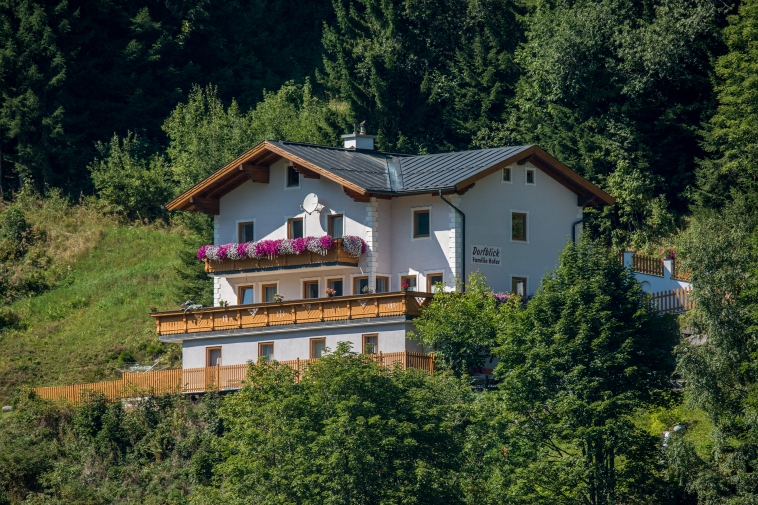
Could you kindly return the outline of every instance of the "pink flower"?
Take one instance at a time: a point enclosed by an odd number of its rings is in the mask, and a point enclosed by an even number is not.
[[[308,238],[297,238],[292,240],[292,249],[294,253],[299,255],[307,250]]]
[[[197,256],[198,260],[202,261],[206,259],[206,252],[208,247],[211,247],[208,245],[204,245],[199,248],[197,252]]]
[[[240,258],[244,258],[247,256],[248,244],[249,243],[242,243],[237,246],[237,253]]]
[[[217,258],[221,260],[226,259],[230,248],[232,247],[232,244],[225,244],[218,247],[217,256]]]

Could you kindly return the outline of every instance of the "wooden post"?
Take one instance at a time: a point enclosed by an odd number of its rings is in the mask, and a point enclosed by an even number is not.
[[[323,322],[324,320],[324,315],[323,304],[321,301],[319,304],[320,317],[320,321]]]
[[[238,328],[241,329],[242,327],[242,314],[241,310],[238,309],[236,312],[237,312],[237,316],[236,316],[238,320]]]
[[[382,367],[384,366],[383,359],[383,354],[381,350],[379,353],[379,363],[380,367]]]
[[[407,349],[404,349],[403,354],[403,370],[407,370],[408,364],[408,353]]]
[[[434,373],[434,353],[430,353],[429,358],[429,364],[430,374],[433,375]]]

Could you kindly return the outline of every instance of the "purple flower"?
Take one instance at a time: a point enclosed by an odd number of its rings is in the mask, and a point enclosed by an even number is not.
[[[228,253],[233,244],[226,244],[219,246],[216,255],[219,260],[227,259]]]
[[[256,251],[256,255],[260,257],[266,256],[270,258],[276,257],[279,254],[282,241],[281,239],[279,240],[264,240],[260,241],[255,244]]]
[[[308,243],[307,238],[296,238],[291,241],[291,244],[293,252],[298,255],[306,251]]]
[[[367,246],[365,242],[362,238],[355,236],[349,235],[345,235],[343,238],[342,246],[345,251],[348,255],[352,257],[357,258],[361,255],[366,253]]]
[[[237,254],[240,258],[244,258],[247,257],[249,243],[242,243],[237,245]]]
[[[207,258],[206,253],[207,249],[212,246],[206,245],[204,245],[199,248],[197,252],[197,256],[198,260],[202,261],[206,259]]]

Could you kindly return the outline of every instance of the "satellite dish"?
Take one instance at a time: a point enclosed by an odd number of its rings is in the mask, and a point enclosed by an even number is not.
[[[310,215],[313,211],[319,211],[324,207],[319,204],[317,195],[313,193],[309,193],[305,198],[300,208]]]

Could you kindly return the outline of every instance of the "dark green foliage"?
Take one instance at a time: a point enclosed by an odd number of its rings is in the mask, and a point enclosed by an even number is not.
[[[672,384],[673,361],[670,353],[678,338],[676,323],[669,316],[660,316],[650,307],[632,273],[621,266],[615,255],[598,246],[568,244],[561,255],[559,267],[545,278],[531,301],[524,308],[514,300],[505,309],[499,347],[493,352],[501,360],[495,374],[502,380],[500,390],[510,465],[509,485],[496,491],[502,500],[518,503],[578,503],[601,504],[654,502],[661,485],[658,465],[660,441],[636,427],[631,418],[637,410],[666,404]]]
[[[714,157],[702,159],[698,173],[698,187],[694,194],[696,203],[708,207],[719,207],[727,205],[733,196],[748,195],[754,200],[758,191],[756,184],[756,172],[758,165],[758,148],[755,141],[758,136],[758,86],[755,79],[758,74],[758,1],[746,0],[740,3],[739,14],[729,17],[729,25],[723,34],[730,51],[718,59],[715,70],[718,78],[716,89],[718,109],[704,130],[706,150]]]
[[[0,488],[13,503],[29,497],[54,503],[186,503],[195,484],[195,461],[193,455],[208,443],[208,438],[219,434],[216,411],[217,399],[209,394],[196,404],[185,398],[167,395],[139,400],[127,407],[120,403],[109,404],[96,394],[87,395],[83,405],[74,408],[35,399],[32,394],[22,393],[14,403],[15,415],[0,418]]]
[[[46,185],[65,188],[71,195],[92,188],[86,176],[86,167],[97,153],[94,146],[116,135],[125,136],[128,131],[144,131],[145,141],[161,140],[161,123],[178,102],[185,98],[192,85],[217,84],[226,103],[235,97],[245,110],[262,100],[264,89],[278,89],[286,80],[306,78],[321,63],[321,24],[334,18],[329,1],[321,0],[294,4],[264,0],[220,2],[139,2],[75,1],[46,3],[33,0],[9,0],[0,5],[0,149],[2,153],[5,188],[18,177],[27,177],[41,189]]]
[[[335,353],[310,366],[300,383],[295,383],[293,371],[264,362],[251,368],[245,388],[239,393],[226,399],[220,412],[226,431],[215,445],[224,460],[214,468],[215,485],[201,489],[197,500],[201,503],[301,503],[305,504],[392,503],[462,503],[462,497],[456,480],[460,466],[459,453],[468,410],[468,393],[464,384],[446,375],[427,377],[417,371],[387,370],[350,352],[346,344],[340,344]]]
[[[681,439],[669,455],[677,476],[704,504],[719,503],[739,504],[758,500],[758,476],[755,470],[758,466],[758,303],[758,217],[753,207],[741,200],[718,212],[703,212],[696,217],[683,241],[684,266],[692,272],[693,292],[696,308],[688,321],[705,342],[683,343],[678,349],[678,371],[687,384],[688,397],[693,404],[703,410],[713,423],[712,450],[705,454],[697,454],[689,441]]]
[[[104,200],[113,204],[116,211],[124,214],[131,219],[149,219],[166,218],[167,212],[164,206],[174,195],[175,191],[168,164],[165,159],[157,155],[149,156],[146,144],[142,139],[130,133],[121,140],[115,135],[108,144],[98,144],[99,157],[90,166],[92,181],[99,196]]]
[[[511,56],[520,38],[514,4],[506,0],[469,1],[465,0],[439,0],[432,2],[385,2],[374,0],[334,1],[337,21],[325,29],[323,42],[326,53],[321,81],[329,89],[348,102],[356,120],[368,120],[369,133],[377,133],[380,148],[410,152],[428,152],[468,146],[472,133],[470,129],[504,108],[504,97],[509,96],[517,72]]]
[[[0,214],[0,261],[5,261],[23,256],[28,248],[28,243],[30,228],[21,210],[17,207],[11,207]]]
[[[438,292],[428,307],[416,321],[417,338],[430,350],[434,350],[437,362],[441,367],[451,369],[457,377],[470,372],[472,368],[482,367],[487,359],[491,357],[491,348],[495,345],[498,313],[495,298],[487,285],[484,277],[480,272],[470,274],[465,293],[451,292]]]

